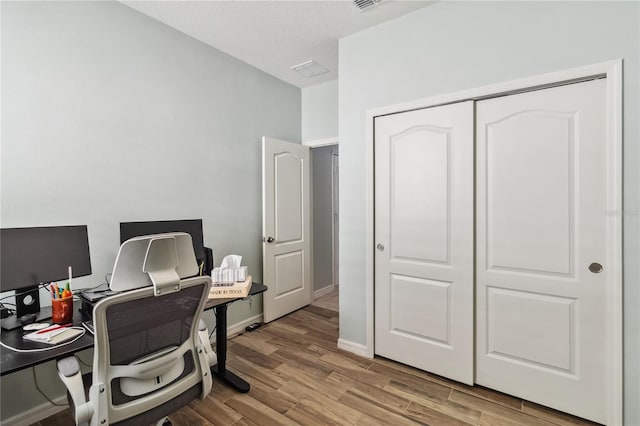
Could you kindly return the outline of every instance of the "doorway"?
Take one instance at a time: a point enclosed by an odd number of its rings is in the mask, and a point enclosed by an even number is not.
[[[313,241],[312,248],[313,270],[313,305],[336,311],[338,311],[338,275],[339,266],[338,245],[339,223],[338,219],[339,203],[338,191],[339,173],[338,162],[339,156],[338,145],[329,145],[311,149],[312,181],[312,219]]]

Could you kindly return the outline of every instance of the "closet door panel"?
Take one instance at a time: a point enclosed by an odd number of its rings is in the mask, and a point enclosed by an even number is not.
[[[576,332],[576,300],[571,298],[534,294],[526,292],[489,287],[487,291],[487,308],[490,313],[488,317],[487,329],[487,352],[508,358],[571,373],[575,373],[575,342],[573,338]],[[514,310],[519,315],[513,315]],[[544,311],[544,316],[539,315]]]
[[[395,333],[402,334],[408,337],[415,336],[419,338],[426,338],[446,344],[450,341],[449,325],[451,324],[450,311],[450,296],[449,291],[452,283],[398,275],[392,275],[390,279],[390,327]]]
[[[375,263],[375,352],[385,357],[467,383],[473,383],[473,103],[468,102],[378,117],[375,122],[375,234],[377,245]]]
[[[420,262],[448,262],[449,168],[448,138],[450,133],[446,130],[427,126],[417,126],[400,134],[392,136],[389,142],[389,169],[393,171],[390,183],[390,238],[390,256],[395,259],[408,259]],[[423,244],[429,240],[433,244]]]
[[[606,274],[591,273],[589,266],[595,262],[607,267],[606,154],[606,80],[597,80],[480,101],[476,106],[476,233],[476,316],[476,383],[599,422],[606,422],[606,329],[607,319],[605,305],[607,283]]]
[[[575,117],[573,113],[544,111],[525,111],[485,125],[485,138],[490,142],[485,148],[486,167],[487,209],[487,268],[517,270],[565,275],[571,273],[575,251],[572,231],[575,219],[572,195],[574,190],[574,141],[572,135]],[[535,211],[536,220],[529,219]],[[514,192],[525,196],[514,197]],[[547,209],[539,206],[553,206]]]

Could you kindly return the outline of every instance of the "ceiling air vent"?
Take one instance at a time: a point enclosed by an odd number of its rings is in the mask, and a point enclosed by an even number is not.
[[[352,0],[354,5],[360,10],[363,11],[368,9],[376,5],[382,1],[383,0]]]
[[[312,60],[300,64],[290,68],[295,71],[296,71],[306,77],[314,77],[318,75],[324,74],[330,71],[318,63]]]

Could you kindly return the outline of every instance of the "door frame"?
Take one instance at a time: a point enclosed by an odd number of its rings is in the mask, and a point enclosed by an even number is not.
[[[332,169],[331,173],[332,197],[332,267],[332,285],[334,290],[339,283],[339,231],[339,151],[338,144],[336,144],[337,151],[333,149],[331,154],[332,158],[331,165]]]
[[[339,204],[337,197],[339,189],[337,185],[339,178],[337,180],[338,154],[339,146],[336,139],[336,143],[311,145],[312,144],[303,144],[310,147],[310,171],[311,177],[310,181],[311,185],[310,191],[311,211],[310,225],[311,247],[311,273],[312,303],[319,298],[335,290],[338,283],[338,257],[337,242],[339,241],[337,231],[339,229],[338,218],[334,213]],[[314,234],[314,223],[315,219],[314,212],[314,193],[313,189],[314,185],[313,154],[314,149],[322,147],[332,147],[330,164],[331,170],[331,265],[332,273],[331,284],[317,290],[315,288],[315,282],[314,273],[315,269]],[[322,141],[329,141],[334,139],[326,139]]]
[[[366,110],[365,168],[366,176],[365,198],[366,208],[365,227],[366,231],[365,254],[366,320],[366,344],[358,353],[370,358],[374,357],[374,253],[375,239],[374,204],[374,119],[379,116],[470,100],[478,100],[572,83],[590,79],[606,77],[607,81],[607,208],[608,216],[607,231],[610,236],[608,251],[612,258],[606,260],[608,266],[608,280],[611,284],[607,296],[607,312],[611,312],[607,326],[608,335],[607,390],[607,418],[609,424],[623,424],[623,358],[622,237],[622,59],[605,62],[510,81],[389,106]]]

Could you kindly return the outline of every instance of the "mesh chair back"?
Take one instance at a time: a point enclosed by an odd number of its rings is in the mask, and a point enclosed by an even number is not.
[[[105,299],[97,304],[94,311],[95,339],[93,378],[90,394],[101,400],[99,406],[107,406],[109,423],[115,424],[126,419],[131,425],[160,419],[211,388],[208,362],[199,354],[198,322],[208,295],[210,283],[209,277],[196,277],[181,281],[181,291],[154,297],[152,286],[122,293]]]

